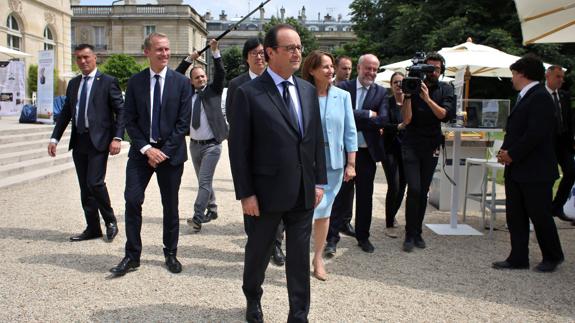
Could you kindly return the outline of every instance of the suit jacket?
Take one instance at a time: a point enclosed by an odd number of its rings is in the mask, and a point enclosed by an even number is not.
[[[244,72],[246,73],[241,74],[233,79],[228,83],[228,87],[225,106],[226,108],[226,117],[229,124],[232,118],[231,116],[234,112],[231,107],[233,102],[234,95],[238,87],[252,80],[248,72]]]
[[[558,94],[561,107],[562,117],[564,126],[566,127],[566,131],[562,134],[558,136],[557,140],[557,144],[572,150],[575,144],[575,138],[574,138],[572,113],[570,96],[568,91],[563,90],[559,89]]]
[[[158,145],[162,152],[169,157],[169,163],[174,166],[184,163],[187,159],[187,154],[185,142],[185,134],[189,132],[191,113],[191,89],[188,78],[167,68],[162,97],[160,121],[160,138]],[[150,70],[147,68],[131,77],[127,85],[125,106],[127,123],[126,128],[132,141],[129,153],[129,158],[145,160],[146,156],[139,152],[143,147],[150,144],[151,111],[152,99],[150,95]]]
[[[388,122],[388,102],[386,94],[386,89],[376,84],[372,84],[369,89],[364,100],[363,109],[356,107],[357,96],[356,79],[342,82],[338,84],[340,88],[347,91],[351,94],[351,98],[354,111],[354,115],[357,131],[362,131],[372,159],[376,162],[381,161],[384,155],[384,151],[379,132],[379,129],[383,128]],[[376,112],[378,116],[374,118],[369,117],[369,110]]]
[[[203,106],[208,122],[217,142],[220,143],[228,137],[228,128],[221,107],[221,97],[224,89],[225,73],[223,62],[221,57],[214,59],[215,72],[213,81],[199,94],[202,101]],[[192,64],[183,59],[182,61],[175,71],[184,75],[188,68]]]
[[[117,79],[111,76],[101,73],[98,70],[93,81],[88,102],[87,114],[89,126],[89,135],[93,145],[97,150],[102,152],[107,150],[110,143],[114,137],[123,138],[125,128],[124,103]],[[73,149],[76,142],[76,124],[75,120],[79,89],[82,78],[82,74],[70,80],[66,92],[66,98],[62,110],[52,134],[52,138],[60,140],[64,131],[72,119],[72,131],[69,149]]]
[[[330,164],[332,169],[340,169],[344,167],[346,159],[345,152],[353,152],[357,151],[357,133],[350,94],[346,91],[331,85],[328,92],[325,109],[320,109],[323,128],[324,130],[324,141],[329,145],[326,149],[326,159],[329,158]]]
[[[305,209],[313,209],[315,194],[315,185],[327,183],[324,146],[319,107],[316,90],[310,83],[294,76],[301,106],[304,133],[302,137],[297,126],[292,123],[282,98],[270,74],[266,71],[259,77],[239,87],[234,95],[232,109],[241,113],[232,113],[229,143],[229,151],[231,167],[237,200],[256,194],[261,212],[285,212],[294,208],[300,194],[300,189],[303,189]]]
[[[554,150],[555,132],[556,125],[553,100],[542,84],[538,84],[528,91],[517,104],[512,109],[507,121],[505,137],[501,148],[507,150],[512,160],[511,164],[505,167],[505,177],[518,182],[546,182],[553,181],[558,178],[557,163]]]

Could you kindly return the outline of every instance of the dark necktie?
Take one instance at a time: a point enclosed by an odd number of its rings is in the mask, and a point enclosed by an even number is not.
[[[197,90],[195,96],[196,94],[196,98],[193,107],[192,118],[192,122],[191,124],[193,129],[198,129],[200,126],[201,106],[201,97],[200,95],[201,91]]]
[[[282,94],[285,106],[287,109],[288,114],[292,120],[292,124],[297,127],[301,135],[301,129],[299,126],[299,122],[291,96],[289,90],[290,82],[288,81],[283,81],[282,84],[283,88],[283,92]]]
[[[161,102],[161,87],[159,82],[160,80],[160,75],[154,75],[155,80],[153,100],[152,121],[151,137],[154,141],[158,141],[160,137],[160,124]]]
[[[556,118],[557,120],[557,133],[562,133],[563,131],[563,121],[561,107],[558,98],[557,92],[555,90],[552,94],[552,96],[554,101]]]
[[[87,95],[88,90],[87,87],[87,83],[90,78],[90,76],[85,76],[83,79],[83,83],[80,95],[80,99],[78,112],[77,119],[77,132],[81,134],[85,132],[86,131],[85,122]]]

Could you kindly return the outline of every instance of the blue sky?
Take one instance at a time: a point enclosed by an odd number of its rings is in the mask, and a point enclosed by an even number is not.
[[[349,19],[349,5],[353,0],[271,0],[264,8],[266,11],[266,18],[277,13],[282,6],[286,9],[286,16],[297,16],[302,7],[305,6],[307,19],[317,19],[318,12],[321,13],[321,17],[328,13],[335,17],[341,13],[344,19]],[[224,9],[228,15],[228,18],[239,17],[244,15],[258,6],[263,0],[184,0],[184,3],[188,4],[195,8],[200,14],[204,14],[209,9],[213,16],[217,16]],[[108,5],[112,3],[112,0],[81,0],[81,4],[86,5]],[[154,0],[136,0],[140,3],[158,3]]]

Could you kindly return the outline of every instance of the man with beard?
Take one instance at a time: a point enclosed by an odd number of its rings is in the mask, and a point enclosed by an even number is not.
[[[358,245],[364,252],[373,253],[374,248],[369,240],[372,215],[372,200],[377,162],[381,161],[384,153],[380,141],[380,129],[384,127],[387,117],[388,101],[386,95],[386,89],[374,83],[379,66],[379,59],[374,54],[365,54],[358,59],[358,79],[340,83],[338,87],[350,92],[358,136],[358,150],[356,156],[356,174],[355,183],[357,200],[356,205],[355,232]],[[333,205],[325,253],[330,258],[336,251],[336,245],[339,240],[339,231],[344,220],[345,210],[350,210],[353,203],[353,197],[354,181],[348,181],[342,185]]]
[[[426,244],[422,237],[422,225],[427,203],[427,195],[438,160],[438,150],[444,139],[441,129],[441,122],[449,121],[455,114],[455,99],[453,87],[447,83],[439,82],[438,77],[445,72],[445,60],[440,54],[433,52],[426,56],[424,63],[435,66],[434,71],[426,74],[425,81],[421,83],[420,94],[414,95],[408,93],[404,94],[404,102],[402,110],[403,122],[406,126],[405,133],[402,142],[402,153],[404,165],[404,169],[408,187],[406,201],[406,230],[403,248],[404,252],[411,252],[414,246],[421,249],[425,248]]]

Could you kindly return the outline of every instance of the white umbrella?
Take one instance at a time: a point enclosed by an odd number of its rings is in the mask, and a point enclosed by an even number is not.
[[[12,49],[2,46],[0,46],[0,53],[3,54],[7,55],[14,58],[21,58],[30,57],[33,56],[27,53]]]
[[[554,43],[575,42],[575,1],[571,0],[515,0],[517,11],[521,24],[524,45],[535,43]]]
[[[475,44],[469,38],[467,42],[453,47],[443,48],[438,52],[446,59],[446,70],[445,74],[449,76],[455,76],[458,70],[469,68],[470,76],[497,77],[512,77],[511,72],[508,67],[520,58],[520,57],[509,54],[488,46]],[[383,66],[386,70],[405,71],[406,67],[413,65],[410,59],[399,62]],[[544,64],[546,68],[550,64]]]

